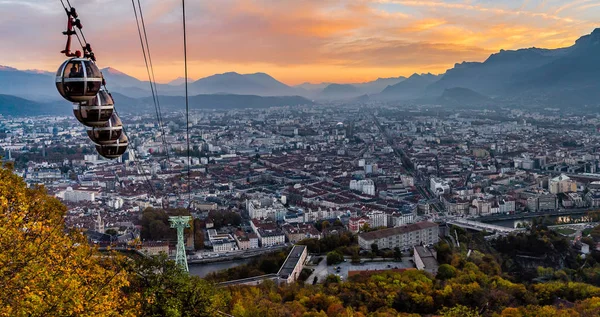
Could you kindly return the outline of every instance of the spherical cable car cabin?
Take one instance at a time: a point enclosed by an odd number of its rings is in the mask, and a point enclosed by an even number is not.
[[[73,112],[78,121],[88,127],[99,127],[104,126],[111,117],[114,110],[114,102],[110,94],[102,88],[95,97],[88,101],[73,104]]]
[[[93,61],[87,58],[74,57],[66,60],[59,68],[56,75],[56,86],[60,94],[67,100],[73,102],[80,102],[87,101],[95,97],[101,87],[103,80],[101,72]]]
[[[94,127],[88,127],[87,130],[88,137],[96,144],[108,144],[118,140],[122,134],[123,126],[121,121],[117,114],[113,112],[109,120],[104,124],[100,126]]]
[[[105,158],[110,159],[114,159],[119,157],[124,154],[127,149],[129,141],[125,133],[121,133],[120,137],[117,140],[110,143],[102,144],[96,144],[96,149],[99,155]]]

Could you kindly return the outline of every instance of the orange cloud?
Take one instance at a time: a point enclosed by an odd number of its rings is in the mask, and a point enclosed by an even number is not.
[[[536,46],[553,48],[570,45],[580,36],[591,31],[595,23],[586,20],[582,10],[588,15],[599,6],[591,1],[573,1],[561,6],[544,3],[534,8],[526,2],[513,0],[478,3],[435,0],[352,0],[346,1],[322,0],[288,1],[197,0],[187,2],[188,54],[191,76],[197,78],[227,71],[250,72],[266,72],[290,84],[311,81],[353,82],[391,76],[408,75],[414,72],[442,72],[461,61],[481,61],[497,50]],[[21,68],[55,69],[62,59],[58,52],[64,44],[64,13],[58,3],[51,4],[44,0],[0,1],[0,37],[3,41],[0,50],[0,63]],[[119,0],[96,0],[92,1],[75,1],[88,39],[93,45],[101,66],[111,66],[143,79],[146,74],[130,2]],[[183,74],[182,58],[181,9],[179,0],[147,0],[142,2],[157,80],[167,81]],[[18,28],[13,27],[14,22],[25,19],[30,22]]]

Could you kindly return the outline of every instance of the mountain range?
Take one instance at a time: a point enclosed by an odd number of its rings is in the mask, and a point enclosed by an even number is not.
[[[600,29],[595,29],[592,33],[582,36],[570,47],[554,49],[532,48],[513,50],[503,50],[491,55],[483,62],[459,62],[442,74],[414,74],[408,77],[380,78],[371,82],[350,84],[330,83],[311,84],[307,83],[295,86],[286,85],[266,73],[240,74],[235,72],[217,74],[189,82],[189,91],[191,96],[202,96],[194,99],[202,107],[209,105],[228,107],[259,106],[254,102],[264,102],[269,105],[304,104],[311,100],[356,100],[357,96],[362,100],[373,100],[401,102],[415,100],[446,105],[477,104],[502,104],[517,103],[521,104],[566,107],[583,105],[590,106],[600,105]],[[24,98],[45,104],[61,99],[54,86],[54,74],[46,71],[32,70],[19,70],[6,66],[0,66],[0,94]],[[149,82],[137,79],[108,66],[102,70],[111,91],[139,103],[147,103],[151,95]],[[176,104],[185,91],[181,78],[167,84],[156,84],[156,90],[163,100]],[[256,97],[279,97],[290,96],[286,99],[276,98],[261,99]],[[243,100],[233,95],[243,95],[248,100]],[[8,96],[1,101],[8,104]],[[0,113],[7,109],[0,105]]]
[[[295,87],[304,89],[307,94],[318,99],[345,99],[365,95],[379,94],[384,88],[390,85],[395,85],[407,79],[403,76],[398,77],[384,78],[379,78],[373,81],[361,83],[346,84],[328,83],[313,84],[309,83],[304,83]]]
[[[200,94],[189,97],[189,107],[192,109],[229,109],[281,107],[287,106],[310,105],[315,103],[303,97],[297,96],[265,96],[249,95],[227,94]],[[155,112],[152,97],[137,98],[133,98],[117,93],[112,93],[114,99],[119,111],[124,113]],[[185,96],[164,96],[162,95],[158,97],[162,111],[175,111],[185,109]]]

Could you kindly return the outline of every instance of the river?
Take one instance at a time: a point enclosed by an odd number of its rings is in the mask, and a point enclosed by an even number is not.
[[[189,270],[190,274],[195,276],[204,277],[210,273],[218,271],[224,270],[238,266],[244,264],[249,263],[251,259],[247,258],[248,259],[241,259],[228,261],[218,262],[199,264],[189,264]]]

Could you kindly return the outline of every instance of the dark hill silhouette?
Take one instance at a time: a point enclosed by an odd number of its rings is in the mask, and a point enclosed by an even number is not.
[[[319,96],[320,98],[331,99],[343,99],[355,97],[361,95],[360,90],[356,87],[350,84],[330,84],[322,90]]]
[[[415,73],[405,80],[400,82],[397,84],[388,86],[381,92],[380,97],[387,99],[414,99],[420,97],[425,93],[425,89],[431,84],[438,80],[439,76],[428,73],[429,74],[419,74],[421,75]]]
[[[273,96],[267,97],[252,95],[214,94],[202,94],[189,97],[189,105],[191,109],[225,109],[248,108],[262,108],[288,106],[310,105],[314,102],[299,96]],[[154,105],[151,97],[139,98],[131,98],[118,93],[113,93],[113,97],[115,101],[115,105],[119,112],[135,113],[144,112],[154,112]],[[181,96],[159,96],[162,111],[168,111],[181,110],[185,109],[185,98]]]
[[[438,100],[439,103],[448,106],[466,108],[487,106],[492,103],[492,99],[479,93],[467,88],[456,87],[454,88],[446,89],[442,95]]]
[[[3,116],[23,116],[46,115],[67,115],[72,113],[72,108],[71,104],[65,101],[63,102],[58,101],[54,102],[43,103],[25,99],[16,96],[0,94],[0,114]]]

